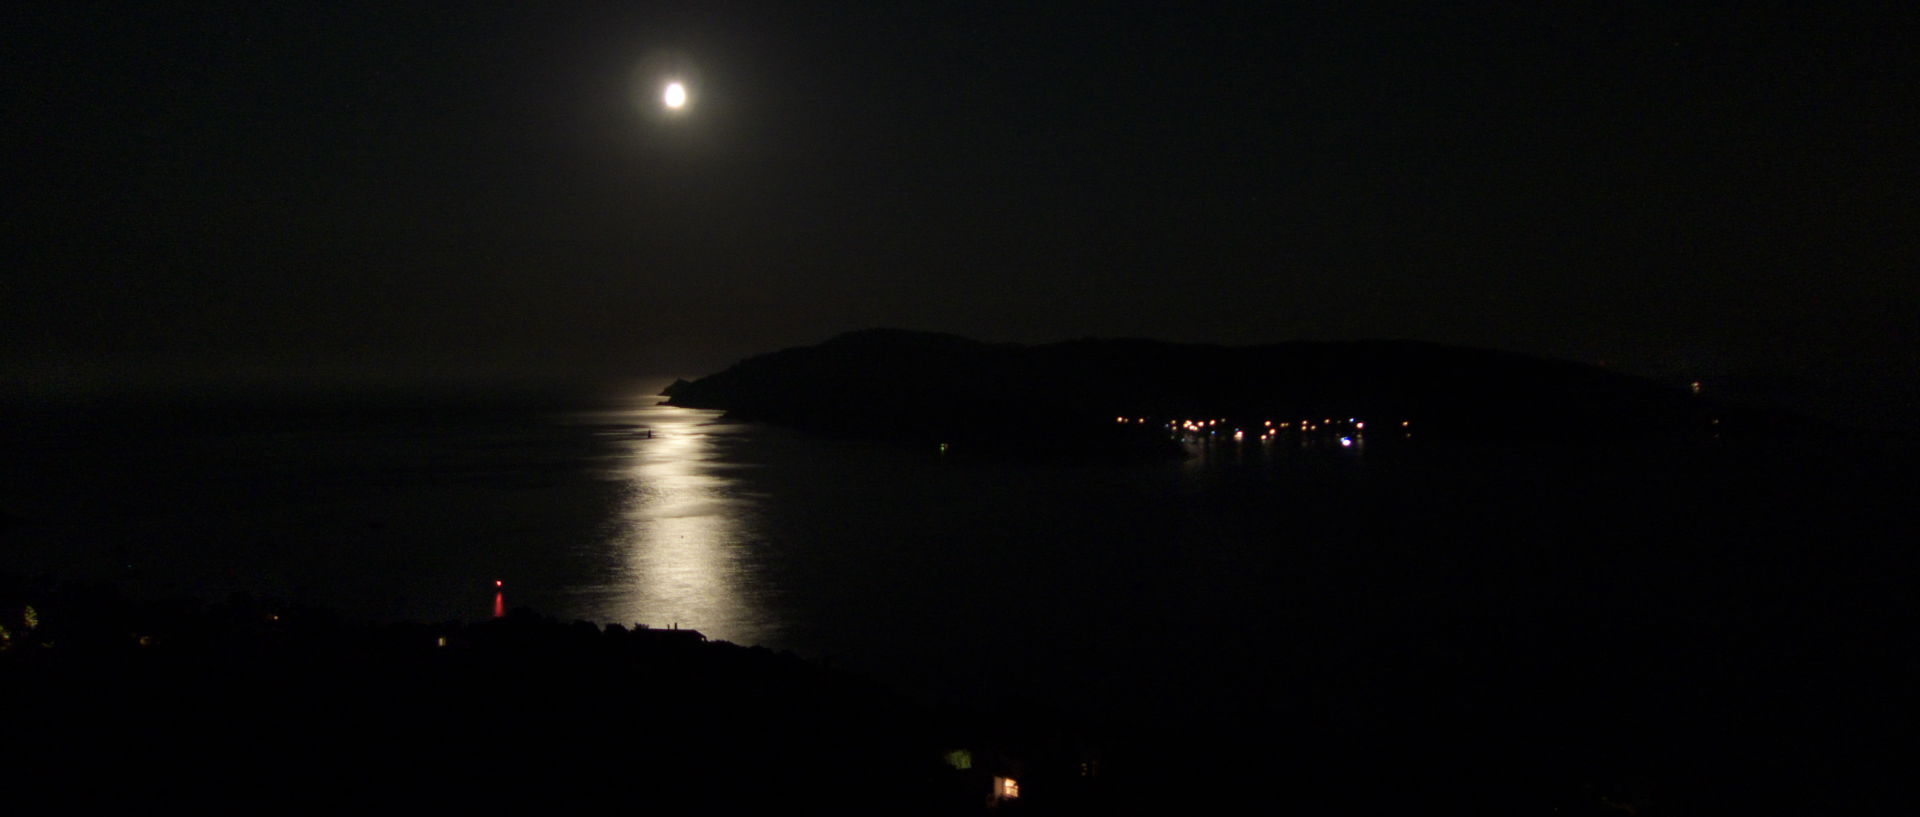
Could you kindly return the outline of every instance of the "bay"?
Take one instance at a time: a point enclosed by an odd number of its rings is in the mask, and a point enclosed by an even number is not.
[[[1428,447],[1345,447],[1251,440],[1190,443],[1186,460],[1102,465],[972,458],[965,452],[816,437],[658,404],[663,380],[519,403],[106,405],[59,414],[17,414],[6,430],[0,572],[106,582],[139,596],[217,599],[235,591],[314,604],[373,621],[482,618],[499,601],[567,620],[698,629],[712,638],[788,650],[868,673],[913,693],[953,700],[1032,700],[1069,709],[1179,719],[1418,699],[1418,687],[1453,689],[1475,672],[1495,691],[1547,674],[1629,664],[1656,675],[1692,673],[1726,651],[1714,638],[1778,634],[1780,613],[1842,594],[1879,602],[1877,575],[1908,575],[1911,563],[1889,554],[1913,515],[1888,489],[1906,472],[1814,446],[1759,450],[1702,444],[1551,447],[1496,441]]]

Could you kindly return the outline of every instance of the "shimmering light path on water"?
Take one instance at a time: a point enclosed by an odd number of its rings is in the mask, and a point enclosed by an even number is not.
[[[655,388],[643,388],[619,408],[580,415],[578,420],[602,427],[597,433],[613,438],[617,452],[602,476],[625,484],[615,531],[607,542],[613,564],[592,582],[568,588],[568,593],[598,620],[663,627],[678,625],[697,628],[710,637],[749,644],[771,641],[777,630],[757,601],[760,584],[751,579],[752,559],[746,551],[759,539],[752,525],[756,501],[729,471],[742,467],[723,456],[724,447],[739,440],[744,427],[720,420],[720,412],[663,406]]]

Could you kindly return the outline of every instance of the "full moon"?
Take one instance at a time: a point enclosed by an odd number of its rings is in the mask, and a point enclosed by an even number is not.
[[[687,96],[685,87],[680,82],[673,82],[666,86],[663,97],[664,104],[670,109],[680,109],[686,104]]]

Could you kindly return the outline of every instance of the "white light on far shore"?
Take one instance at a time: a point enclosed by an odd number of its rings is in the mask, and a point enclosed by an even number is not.
[[[674,82],[668,84],[664,90],[663,101],[668,108],[677,110],[685,106],[687,99],[687,93],[685,87],[680,83]]]

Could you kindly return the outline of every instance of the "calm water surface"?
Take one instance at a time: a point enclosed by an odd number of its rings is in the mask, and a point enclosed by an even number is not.
[[[7,460],[0,468],[0,570],[108,580],[141,594],[219,598],[235,590],[316,603],[372,619],[474,619],[490,612],[494,579],[505,581],[508,600],[559,618],[696,628],[712,637],[831,658],[919,691],[1128,706],[1130,711],[1252,707],[1343,683],[1381,652],[1422,649],[1458,626],[1516,632],[1545,621],[1743,621],[1808,576],[1805,554],[1756,542],[1832,538],[1834,513],[1887,515],[1889,505],[1826,488],[1789,468],[1755,473],[1687,448],[1553,450],[1487,445],[1406,451],[1236,443],[1196,446],[1186,461],[1097,466],[978,462],[954,453],[816,438],[658,405],[660,381],[586,404],[488,409],[153,411],[115,406],[76,417],[15,420],[6,430]],[[1796,496],[1819,514],[1783,505],[1756,516],[1754,497]],[[1911,514],[1895,515],[1845,536],[1905,528]]]
[[[590,429],[603,450],[590,470],[595,478],[617,486],[619,499],[601,533],[584,550],[598,564],[558,588],[566,615],[593,621],[694,626],[710,636],[746,644],[779,644],[785,617],[772,597],[778,578],[769,574],[762,551],[767,540],[763,507],[768,497],[747,486],[741,472],[756,466],[743,450],[754,445],[756,428],[722,420],[719,412],[662,406],[655,388],[644,388],[617,407],[562,415],[559,422]]]

